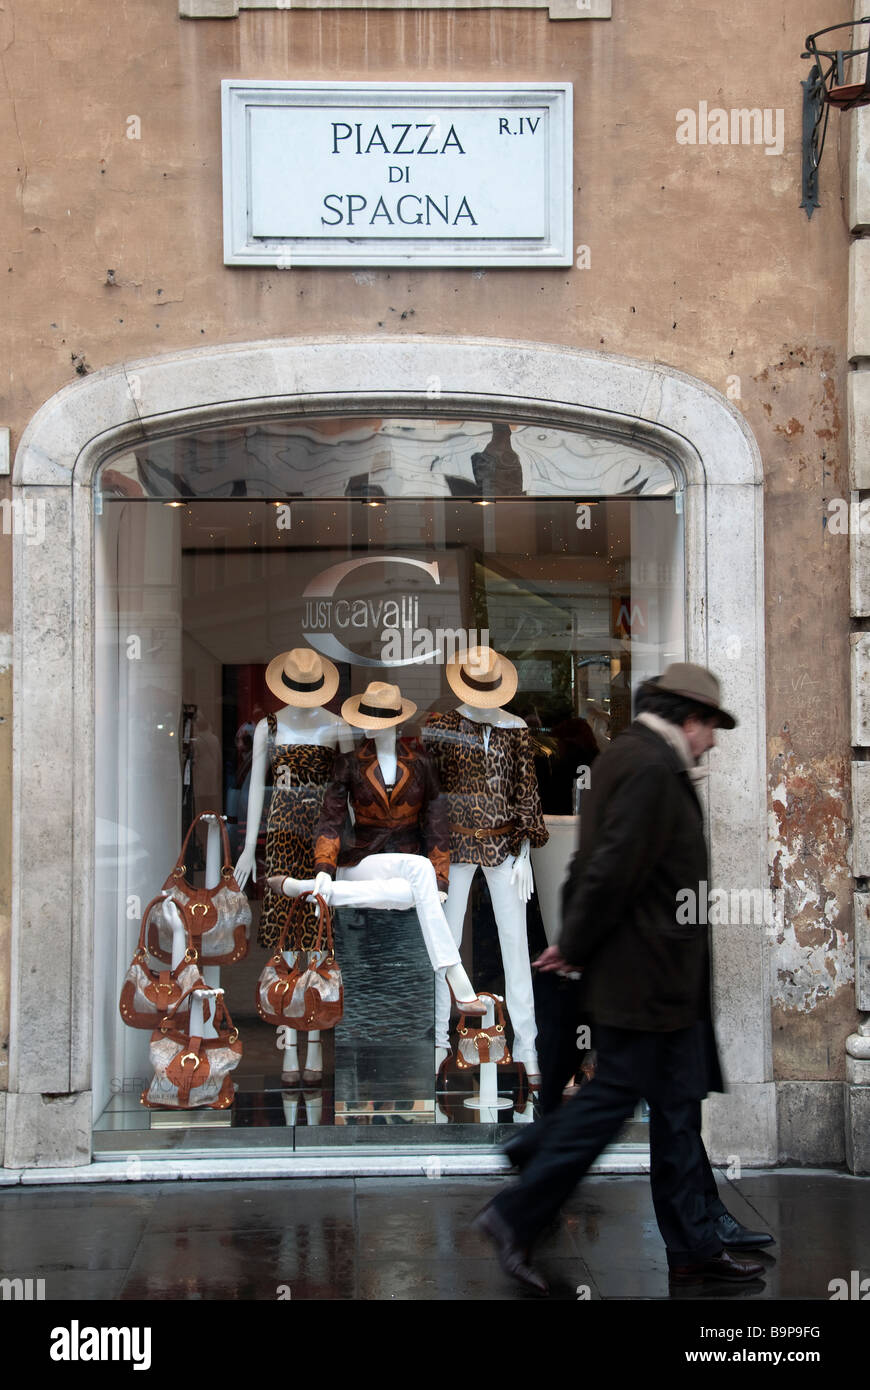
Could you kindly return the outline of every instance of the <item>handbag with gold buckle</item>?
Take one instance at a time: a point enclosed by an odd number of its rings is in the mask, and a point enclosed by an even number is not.
[[[282,931],[276,951],[262,971],[257,984],[256,1005],[260,1017],[266,1022],[276,1026],[285,1025],[304,1031],[334,1027],[341,1020],[343,1013],[343,987],[341,970],[334,953],[331,911],[322,897],[305,893],[297,898]],[[319,906],[319,926],[315,947],[312,951],[298,950],[292,968],[284,958],[283,951],[295,917],[302,912],[305,901],[309,898]]]
[[[185,879],[185,859],[192,836],[199,822],[210,813],[202,813],[193,822],[186,836],[176,864],[163,886],[167,896],[185,908],[201,966],[235,963],[245,957],[248,947],[248,930],[252,917],[250,903],[239,887],[232,864],[230,846],[224,817],[219,818],[223,852],[220,883],[214,888],[196,888]],[[171,961],[172,929],[164,914],[163,899],[152,906],[148,914],[148,951],[159,960],[167,962]]]
[[[491,998],[495,1006],[496,1023],[487,1027],[467,1028],[465,1014],[460,1016],[457,1027],[457,1039],[456,1068],[460,1071],[478,1067],[483,1063],[490,1062],[500,1065],[509,1065],[512,1060],[505,1033],[505,1016],[502,1002],[498,997],[486,992],[479,992],[478,998]]]
[[[154,1077],[141,1096],[141,1103],[149,1108],[163,1109],[228,1108],[234,1101],[235,1088],[229,1073],[237,1067],[242,1057],[242,1044],[220,991],[215,1006],[215,1025],[218,1036],[211,1039],[198,1037],[172,1027],[176,1020],[174,1011],[170,1011],[152,1034],[149,1051]],[[206,1022],[209,1016],[208,1002],[203,1000],[203,1017]],[[192,989],[183,999],[196,992]]]
[[[198,962],[198,952],[193,942],[186,909],[181,904],[176,904],[185,927],[187,946],[184,956],[174,970],[165,969],[156,972],[150,967],[145,941],[145,928],[151,908],[164,900],[162,895],[150,902],[142,915],[138,944],[122,986],[119,1004],[122,1019],[129,1027],[153,1029],[160,1019],[197,985],[204,985]],[[189,1008],[175,1016],[179,1025],[186,1025],[189,1015]]]

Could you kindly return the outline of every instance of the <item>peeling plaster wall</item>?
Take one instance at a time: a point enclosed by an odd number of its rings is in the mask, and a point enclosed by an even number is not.
[[[849,235],[841,213],[849,117],[832,116],[820,181],[822,207],[808,223],[800,203],[800,55],[806,34],[844,18],[836,0],[659,0],[652,6],[615,0],[612,21],[551,22],[542,11],[252,11],[232,21],[180,21],[174,0],[6,0],[0,12],[1,246],[6,308],[0,324],[0,424],[11,425],[13,451],[32,412],[62,385],[98,367],[179,348],[315,333],[454,333],[555,342],[666,362],[718,387],[743,410],[760,446],[765,468],[771,886],[785,889],[785,926],[773,939],[772,980],[775,1076],[823,1081],[843,1076],[843,1041],[854,1021],[849,871],[848,538],[827,533],[826,500],[848,496],[843,415]],[[575,242],[589,247],[591,270],[475,270],[227,269],[222,262],[219,80],[230,78],[493,81],[566,80],[575,82]],[[676,112],[702,102],[727,108],[757,106],[785,112],[785,151],[769,157],[761,147],[676,144]],[[0,535],[0,634],[10,630],[11,564],[8,538]],[[9,845],[0,840],[0,954],[6,949]],[[0,789],[9,787],[8,756],[0,724]],[[127,138],[137,116],[141,139]]]
[[[842,366],[832,352],[803,343],[783,347],[779,358],[756,378],[771,439],[765,453],[766,568],[768,664],[769,854],[772,887],[784,889],[784,920],[772,931],[771,994],[775,1078],[780,1079],[843,1079],[844,1043],[855,1022],[852,882],[848,857],[851,832],[849,729],[849,638],[848,537],[828,528],[830,499],[849,496],[844,457],[845,423],[842,408]]]

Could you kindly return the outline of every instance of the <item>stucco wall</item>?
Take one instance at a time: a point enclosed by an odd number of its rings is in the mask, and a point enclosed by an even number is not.
[[[3,162],[0,239],[6,253],[0,392],[0,423],[11,425],[13,450],[33,412],[59,387],[100,366],[178,349],[286,335],[450,333],[544,341],[662,361],[710,383],[739,404],[758,440],[765,465],[769,752],[773,885],[786,887],[786,925],[774,957],[774,1064],[777,1077],[820,1080],[843,1077],[843,1041],[854,1025],[848,844],[848,540],[824,526],[828,498],[847,496],[844,407],[848,233],[842,211],[849,117],[833,116],[821,176],[822,207],[810,223],[800,210],[800,55],[806,33],[844,18],[833,0],[732,0],[728,7],[685,0],[615,0],[612,21],[553,22],[541,11],[371,12],[247,12],[230,21],[180,21],[175,0],[77,0],[76,4],[9,0],[0,15],[0,140]],[[541,77],[575,83],[575,242],[589,248],[589,269],[469,271],[226,269],[222,262],[219,81],[231,76],[261,78],[526,81]],[[679,145],[676,112],[707,105],[783,110],[784,151],[767,155],[763,146]],[[0,633],[10,631],[10,545],[0,536]],[[7,930],[9,846],[0,839],[0,934]],[[8,787],[8,764],[0,755],[0,796]],[[128,139],[132,116],[140,118],[140,139]]]

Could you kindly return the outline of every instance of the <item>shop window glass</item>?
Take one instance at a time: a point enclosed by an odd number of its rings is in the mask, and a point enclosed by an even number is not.
[[[336,913],[336,945],[344,976],[345,1018],[322,1036],[318,1080],[281,1083],[288,1058],[253,1008],[257,979],[274,948],[258,944],[269,836],[285,788],[268,777],[259,825],[247,833],[256,733],[283,704],[266,681],[267,666],[279,654],[305,648],[336,665],[339,687],[325,706],[332,715],[375,680],[395,685],[417,707],[401,733],[423,737],[427,720],[460,704],[446,669],[469,646],[489,646],[516,670],[516,692],[504,707],[527,727],[532,775],[549,839],[531,850],[537,889],[524,915],[531,956],[558,934],[558,895],[598,753],[631,718],[631,695],[639,680],[684,657],[685,596],[681,492],[669,460],[626,441],[525,422],[348,418],[264,422],[153,441],[107,461],[100,474],[96,545],[97,903],[94,1085],[98,1152],[140,1152],[168,1146],[223,1148],[497,1142],[508,1125],[533,1119],[535,1104],[518,1065],[499,1068],[492,1093],[475,1070],[434,1078],[433,974],[415,911],[342,908]],[[116,1001],[138,937],[139,913],[168,877],[191,822],[203,812],[226,816],[233,864],[254,840],[258,875],[245,886],[253,918],[249,953],[242,963],[206,969],[207,983],[221,986],[245,1047],[231,1109],[183,1114],[143,1108],[138,1099],[149,1078],[149,1033],[123,1026]],[[462,941],[462,961],[476,988],[504,996],[506,983],[491,885],[477,872],[470,889]],[[201,836],[186,859],[187,878],[203,884],[209,847]],[[626,1141],[644,1141],[642,1118]]]

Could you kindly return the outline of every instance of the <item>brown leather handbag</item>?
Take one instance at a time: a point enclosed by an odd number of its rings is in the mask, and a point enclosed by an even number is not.
[[[162,894],[149,903],[142,915],[138,944],[121,989],[119,1006],[122,1020],[130,1027],[154,1029],[159,1020],[196,986],[205,984],[200,971],[197,950],[193,943],[186,908],[176,903],[186,930],[187,946],[183,959],[174,970],[167,969],[156,972],[150,967],[145,942],[146,921],[153,906],[163,901]],[[179,1026],[186,1026],[189,1016],[189,1003],[187,1009],[175,1015]]]
[[[235,1088],[229,1073],[237,1067],[242,1057],[242,1043],[226,1007],[222,991],[216,1000],[215,1020],[218,1036],[212,1039],[203,1039],[177,1027],[172,1010],[161,1022],[161,1026],[152,1033],[149,1052],[155,1076],[141,1095],[141,1103],[149,1108],[163,1109],[228,1108],[235,1098]]]
[[[256,996],[256,1007],[261,1018],[274,1026],[287,1025],[297,1030],[307,1031],[334,1027],[343,1017],[343,986],[340,966],[335,958],[331,911],[322,897],[304,893],[296,900],[285,924],[276,950],[259,977]],[[319,906],[319,924],[314,951],[298,950],[292,967],[284,960],[283,950],[294,920],[310,896]]]
[[[483,1063],[490,1062],[500,1066],[509,1065],[512,1060],[505,1033],[505,1017],[503,1005],[499,998],[487,992],[479,992],[478,998],[491,998],[495,1006],[496,1023],[492,1026],[467,1029],[465,1014],[460,1016],[457,1027],[458,1046],[456,1057],[456,1068],[460,1071],[478,1067]]]
[[[163,885],[167,896],[186,909],[192,935],[199,954],[199,966],[229,964],[243,960],[249,947],[247,931],[252,919],[250,904],[238,885],[232,864],[229,840],[224,817],[219,818],[223,851],[223,861],[220,884],[214,888],[196,888],[185,879],[185,856],[197,825],[208,813],[202,813],[193,822],[186,836],[176,864]],[[148,915],[148,950],[157,960],[171,962],[172,930],[164,915],[165,897],[152,905]]]

